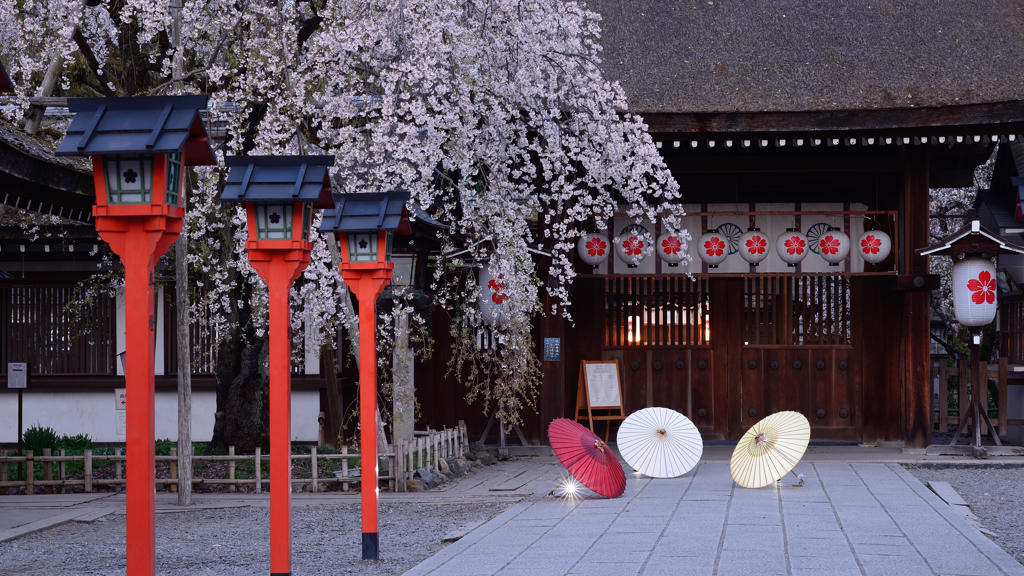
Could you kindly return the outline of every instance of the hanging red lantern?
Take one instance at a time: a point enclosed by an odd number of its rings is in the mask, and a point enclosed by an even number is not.
[[[795,228],[787,228],[785,233],[779,236],[776,241],[776,251],[780,258],[790,267],[794,267],[806,257],[809,251],[809,244],[806,236]]]
[[[769,253],[768,244],[769,238],[756,227],[750,227],[745,234],[740,237],[739,244],[739,252],[741,257],[750,264],[756,266],[767,257]]]
[[[632,224],[623,229],[615,244],[615,251],[616,255],[622,262],[626,263],[628,268],[636,268],[652,251],[648,245],[649,233],[646,228],[637,224]]]
[[[656,249],[660,258],[670,267],[678,267],[680,263],[686,258],[687,252],[687,244],[683,236],[677,232],[671,232],[660,235],[656,243]]]
[[[697,239],[697,252],[702,261],[707,264],[709,268],[716,268],[726,259],[729,254],[729,249],[728,238],[716,229],[707,232]]]
[[[581,237],[577,244],[577,250],[582,260],[593,268],[598,268],[598,266],[607,260],[610,252],[610,244],[606,235],[595,232],[590,232]]]
[[[831,266],[837,266],[849,255],[851,242],[849,237],[843,232],[830,226],[827,231],[821,234],[818,241],[819,252],[824,260]]]
[[[997,300],[996,269],[992,261],[985,258],[969,257],[956,262],[953,268],[952,277],[954,308],[955,316],[960,323],[968,327],[977,327],[987,325],[994,320],[998,307]]]
[[[874,265],[879,264],[887,258],[891,252],[892,244],[890,236],[886,233],[877,229],[873,229],[865,232],[860,238],[857,245],[857,250],[861,257],[867,262]]]

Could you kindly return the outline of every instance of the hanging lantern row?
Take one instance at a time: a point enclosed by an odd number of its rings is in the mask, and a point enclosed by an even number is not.
[[[852,243],[848,235],[833,227],[829,227],[812,240],[795,228],[789,228],[775,240],[775,250],[780,259],[791,267],[795,267],[813,250],[832,266],[837,266],[851,253]],[[647,246],[647,230],[638,225],[629,225],[614,243],[609,241],[606,235],[593,231],[582,236],[576,246],[582,261],[594,268],[605,262],[613,248],[617,257],[633,269],[652,252]],[[731,249],[729,235],[715,228],[698,237],[697,243],[699,258],[711,268],[716,268],[729,256]],[[892,244],[890,236],[881,230],[868,230],[862,234],[854,251],[868,263],[876,266],[891,254]],[[769,256],[771,242],[769,236],[752,227],[737,240],[736,247],[741,258],[755,267]],[[659,257],[671,267],[677,267],[685,257],[682,238],[678,233],[664,233],[658,239],[654,248]]]
[[[616,256],[630,268],[635,268],[652,252],[648,245],[648,231],[642,226],[634,224],[625,228],[615,242],[611,242],[606,235],[596,232],[591,232],[582,236],[577,244],[577,250],[583,262],[595,268],[606,261],[611,251],[614,250]],[[668,232],[658,236],[654,249],[660,258],[670,267],[677,267],[686,257],[684,246],[684,237],[676,232]]]

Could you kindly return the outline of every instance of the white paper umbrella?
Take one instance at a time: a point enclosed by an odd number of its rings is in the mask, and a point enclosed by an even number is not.
[[[802,457],[809,443],[810,427],[806,418],[798,412],[785,411],[773,414],[754,424],[743,436],[736,446],[730,464],[730,471],[737,484],[746,488],[759,488],[773,483],[779,480],[793,469]]]
[[[647,476],[658,478],[672,478],[684,474],[696,465],[703,453],[703,442],[697,429],[689,419],[674,410],[660,407],[641,409],[627,417],[620,426],[616,439],[619,451],[625,461],[635,470]]]

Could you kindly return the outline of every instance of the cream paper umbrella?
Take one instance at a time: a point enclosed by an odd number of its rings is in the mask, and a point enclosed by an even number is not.
[[[703,453],[703,442],[697,429],[689,419],[674,410],[659,407],[641,409],[627,417],[620,426],[616,439],[619,452],[625,461],[635,470],[647,476],[658,478],[672,478],[684,474],[696,465]]]
[[[736,483],[745,488],[759,488],[774,483],[782,478],[793,469],[802,457],[808,446],[810,435],[810,427],[806,418],[798,412],[786,411],[773,414],[756,423],[743,436],[735,448],[730,465],[731,474]],[[804,480],[798,476],[801,486]]]

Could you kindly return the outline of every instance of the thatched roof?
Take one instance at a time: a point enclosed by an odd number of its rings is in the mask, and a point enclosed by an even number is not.
[[[603,16],[603,67],[609,77],[622,83],[633,112],[741,112],[874,109],[936,106],[1024,100],[1024,3],[1011,0],[677,0],[588,0],[587,7]]]

